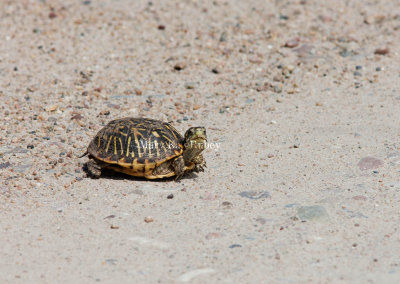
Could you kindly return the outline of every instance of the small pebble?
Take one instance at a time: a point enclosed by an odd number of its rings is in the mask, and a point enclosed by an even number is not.
[[[253,191],[244,191],[238,194],[241,196],[246,198],[255,200],[256,199],[269,198],[271,197],[269,193],[266,191],[261,192]]]
[[[323,206],[318,205],[314,205],[312,206],[302,206],[297,209],[297,214],[298,216],[301,221],[317,221],[324,222],[329,221],[329,216],[326,210]]]
[[[365,157],[361,159],[358,164],[360,170],[364,171],[365,170],[369,170],[378,168],[382,166],[383,166],[383,161],[379,159],[372,157]]]
[[[103,219],[110,219],[115,218],[115,215],[110,215],[108,216],[107,216]]]
[[[12,165],[8,162],[5,163],[1,163],[0,165],[0,169],[3,169],[8,167]]]
[[[194,89],[196,84],[195,82],[188,82],[184,84],[184,87],[187,89]]]
[[[174,68],[176,71],[180,71],[184,69],[185,67],[185,65],[181,63],[179,63],[175,65]]]
[[[238,244],[233,244],[228,247],[230,248],[235,248],[242,247],[242,245]]]
[[[385,47],[387,48],[377,48],[374,53],[378,55],[386,55],[390,52],[389,48]]]
[[[378,72],[382,70],[381,67],[376,67],[375,71],[376,70]]]
[[[148,216],[144,218],[144,220],[146,223],[150,223],[154,221],[153,217],[149,216]]]
[[[174,195],[172,193],[168,195],[167,198],[168,199],[173,199],[174,197]]]
[[[111,225],[110,228],[113,229],[119,229],[119,226],[115,225]]]
[[[284,46],[289,48],[293,48],[298,46],[300,42],[300,39],[299,38],[296,38],[292,39],[286,42]]]
[[[159,25],[157,28],[160,30],[165,30],[166,26],[164,25]]]
[[[54,12],[50,12],[49,14],[49,18],[52,19],[56,18],[57,16],[58,15]]]

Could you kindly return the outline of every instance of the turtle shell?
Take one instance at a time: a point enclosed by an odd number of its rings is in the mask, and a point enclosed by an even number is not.
[[[109,164],[113,168],[137,176],[144,176],[150,174],[155,167],[182,154],[184,149],[183,144],[184,139],[175,128],[168,123],[156,120],[143,118],[129,118],[116,119],[110,122],[98,132],[88,146],[88,153],[94,158]]]

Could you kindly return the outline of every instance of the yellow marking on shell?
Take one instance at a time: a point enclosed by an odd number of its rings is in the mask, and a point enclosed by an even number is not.
[[[165,146],[163,141],[160,142],[160,143],[165,153],[167,153],[167,150]]]
[[[122,139],[119,137],[119,139],[118,137],[121,148],[121,155],[123,155],[123,150],[124,152],[123,147]]]
[[[128,134],[124,132],[120,131],[118,131],[118,133],[126,137]]]
[[[164,139],[168,140],[170,143],[171,144],[173,145],[174,143],[175,142],[168,137],[169,136],[164,135],[163,138]]]
[[[148,141],[148,146],[147,144],[148,152],[148,156],[151,158],[153,154],[152,153],[152,148],[153,144],[152,146],[151,136],[149,136]]]
[[[176,150],[174,150],[175,155],[179,156],[181,153],[180,151]]]
[[[108,152],[109,146],[113,136],[110,136],[105,150],[106,154]]]
[[[160,136],[157,131],[152,131],[152,133],[155,137],[160,138]]]
[[[134,133],[134,139],[137,146],[138,154],[139,158],[141,158],[142,154],[140,150],[140,143],[138,139],[136,131]]]
[[[126,156],[129,156],[129,149],[131,140],[131,136],[129,136],[128,139],[127,145]],[[132,151],[132,157],[134,157],[134,153]]]
[[[155,146],[154,144],[157,154],[158,159],[160,156],[159,148],[157,140],[155,140],[154,142]]]
[[[116,136],[114,136],[114,155],[118,154],[117,153],[116,140]]]
[[[102,137],[98,136],[98,148],[100,148],[101,144],[101,138]]]
[[[168,126],[168,128],[176,140],[177,138],[178,137],[174,134],[178,131],[173,127],[171,126]]]

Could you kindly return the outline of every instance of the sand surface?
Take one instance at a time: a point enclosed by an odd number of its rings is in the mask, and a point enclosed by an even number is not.
[[[400,197],[400,92],[399,53],[400,11],[397,1],[325,1],[309,0],[287,1],[82,1],[3,0],[0,4],[0,178],[0,283],[325,283],[400,283],[400,263],[399,201]],[[79,158],[96,132],[111,120],[125,116],[154,118],[170,122],[182,133],[191,126],[206,126],[209,143],[220,147],[204,150],[208,167],[204,173],[186,175],[181,181],[150,181],[108,172],[99,179],[89,179],[83,169],[87,157]]]

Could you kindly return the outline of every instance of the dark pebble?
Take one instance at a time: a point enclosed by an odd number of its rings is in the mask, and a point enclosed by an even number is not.
[[[362,76],[362,74],[360,72],[356,71],[352,74],[355,76]]]
[[[49,14],[49,18],[52,19],[56,18],[57,16],[58,15],[54,12],[50,12]]]
[[[173,194],[169,194],[167,197],[167,199],[173,199],[174,197],[174,195]]]
[[[233,244],[228,247],[230,248],[235,248],[242,247],[242,245],[238,244]]]
[[[376,67],[376,71],[378,71],[378,72],[382,70],[381,67]]]
[[[0,169],[3,169],[8,167],[12,165],[8,162],[5,163],[1,163],[0,165]]]
[[[283,20],[287,20],[290,18],[286,15],[280,15],[280,19]]]
[[[180,71],[184,69],[184,66],[180,64],[176,64],[174,67],[174,68],[176,71]]]
[[[374,53],[378,55],[386,55],[390,52],[389,48],[377,48]]]
[[[362,66],[361,65],[357,65],[355,68],[357,69],[355,70],[361,70],[362,68]]]
[[[27,147],[29,149],[34,149],[34,145],[32,144],[28,144]]]
[[[213,68],[211,71],[213,72],[211,73],[218,74],[219,74],[219,70],[217,68]]]
[[[90,0],[87,0],[82,2],[84,5],[90,5],[91,3],[91,1]]]
[[[112,215],[107,216],[103,219],[110,219],[115,218],[115,215],[112,214]]]
[[[165,30],[166,26],[164,25],[159,25],[158,28],[160,30]]]
[[[183,119],[184,121],[188,121],[190,119],[186,116],[184,116]]]
[[[45,140],[50,140],[50,137],[46,137],[48,136],[41,138]]]
[[[14,71],[18,71],[18,67],[14,67]]]

